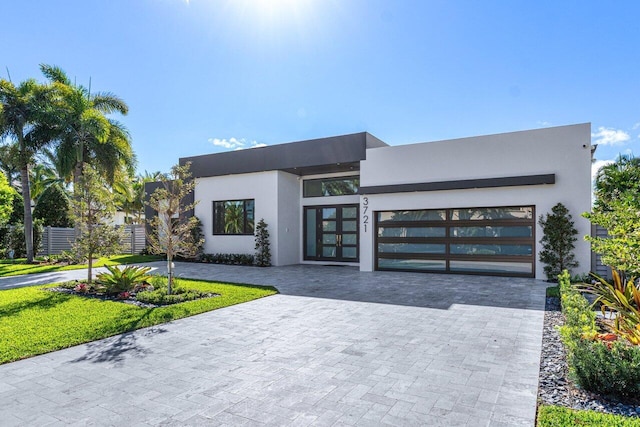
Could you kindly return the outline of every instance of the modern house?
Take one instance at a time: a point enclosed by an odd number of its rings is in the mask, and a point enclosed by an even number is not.
[[[271,233],[272,261],[274,265],[307,263],[354,265],[363,271],[386,270],[481,274],[544,278],[543,267],[538,260],[541,232],[537,219],[560,201],[569,208],[580,236],[590,233],[590,223],[579,215],[591,208],[591,177],[592,149],[590,139],[590,123],[415,144],[390,146],[366,132],[283,144],[245,150],[181,158],[180,163],[192,162],[191,170],[196,182],[194,198],[199,201],[194,213],[202,221],[206,253],[254,253],[254,224],[263,217]],[[582,272],[590,270],[591,254],[589,244],[578,238],[575,253]]]

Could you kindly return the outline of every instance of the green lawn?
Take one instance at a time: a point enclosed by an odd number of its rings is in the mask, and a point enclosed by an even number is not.
[[[26,264],[24,259],[10,260],[0,260],[0,277],[12,276],[26,274],[41,273],[70,270],[82,269],[87,268],[87,264],[68,265],[64,266],[60,265],[44,264]],[[119,255],[115,256],[100,258],[94,263],[93,267],[100,267],[106,265],[113,265],[130,264],[148,262],[161,260],[164,258],[154,255]]]
[[[579,411],[557,406],[541,405],[538,411],[537,427],[574,427],[578,426],[583,427],[592,426],[605,427],[640,427],[640,419],[635,417],[626,417],[601,413],[593,411],[587,411],[585,410]]]
[[[245,285],[236,285],[197,280],[181,279],[180,286],[220,294],[220,296],[156,308],[143,308],[119,302],[105,301],[43,290],[43,286],[36,286],[0,291],[0,364],[37,355],[133,330],[154,325],[271,295],[277,293],[276,288]]]

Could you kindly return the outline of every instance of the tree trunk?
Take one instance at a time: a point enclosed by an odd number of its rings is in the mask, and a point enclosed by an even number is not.
[[[26,253],[27,263],[32,263],[34,258],[33,237],[33,224],[31,206],[31,200],[29,174],[29,161],[24,144],[24,139],[22,135],[18,135],[20,151],[21,169],[21,180],[22,194],[24,202],[24,229]]]
[[[172,258],[168,253],[167,256],[167,261],[168,281],[168,288],[167,292],[170,296],[172,294],[173,274],[173,265]]]

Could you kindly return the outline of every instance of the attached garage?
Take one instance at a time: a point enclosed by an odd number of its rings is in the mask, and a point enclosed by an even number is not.
[[[485,274],[531,277],[535,276],[535,210],[533,206],[521,206],[519,207],[503,207],[381,211],[375,213],[376,224],[375,263],[375,270],[388,270]]]

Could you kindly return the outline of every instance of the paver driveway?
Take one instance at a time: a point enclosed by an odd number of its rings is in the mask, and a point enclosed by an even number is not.
[[[544,302],[545,283],[529,279],[399,273],[361,273],[352,268],[295,266],[264,269],[212,265],[178,264],[178,270],[183,276],[278,286],[281,294],[112,338],[0,366],[0,425],[92,424],[105,425],[462,425],[534,425]]]

